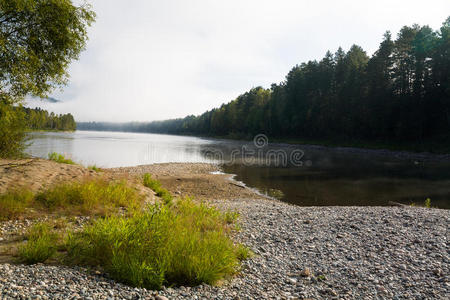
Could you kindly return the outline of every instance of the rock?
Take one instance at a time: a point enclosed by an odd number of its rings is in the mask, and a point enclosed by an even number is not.
[[[307,277],[311,276],[312,273],[311,272],[309,268],[307,268],[303,269],[300,273],[301,276],[303,277]]]

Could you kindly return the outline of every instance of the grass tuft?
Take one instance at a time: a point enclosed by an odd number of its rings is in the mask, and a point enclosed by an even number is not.
[[[95,171],[96,172],[101,172],[101,169],[95,165],[91,165],[87,167],[89,168],[87,169]]]
[[[431,208],[431,199],[429,198],[427,198],[424,203],[424,206],[427,208]]]
[[[4,220],[15,219],[23,215],[27,207],[29,207],[33,201],[34,194],[31,191],[26,189],[20,190],[12,190],[8,191],[4,194],[0,194],[0,220]]]
[[[227,218],[218,209],[202,204],[197,204],[189,199],[181,199],[171,206],[160,204],[151,205],[145,211],[137,213],[130,217],[113,216],[98,220],[91,225],[84,228],[82,232],[76,232],[69,234],[67,239],[68,261],[74,264],[82,264],[90,266],[102,266],[114,279],[130,285],[155,289],[161,288],[163,284],[170,285],[192,285],[203,283],[214,284],[219,280],[234,273],[238,270],[239,260],[249,257],[250,253],[246,248],[234,244],[228,235],[230,228],[227,223]]]
[[[146,173],[143,177],[143,185],[151,189],[155,192],[157,196],[162,198],[165,204],[169,204],[173,201],[173,197],[169,191],[162,187],[160,182],[159,181],[152,178],[150,174]]]
[[[106,215],[114,211],[119,207],[134,208],[141,206],[141,200],[136,191],[127,185],[126,181],[113,182],[108,182],[104,180],[99,179],[82,182],[74,182],[61,184],[40,193],[36,197],[36,202],[40,204],[50,211],[58,210],[71,210],[71,212],[77,211],[83,214],[93,214]]]
[[[57,163],[71,164],[75,164],[75,162],[74,161],[70,159],[65,157],[64,155],[56,153],[57,152],[53,152],[48,154],[48,159],[52,161],[59,162]]]
[[[23,245],[19,246],[18,251],[18,255],[21,261],[28,264],[32,264],[44,262],[55,254],[57,249],[58,234],[54,232],[50,225],[45,223],[39,223],[29,228],[27,235],[27,242]]]

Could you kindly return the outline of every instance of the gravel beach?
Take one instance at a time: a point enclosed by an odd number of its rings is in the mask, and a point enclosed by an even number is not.
[[[413,207],[299,207],[268,199],[235,197],[225,200],[208,200],[222,209],[240,212],[241,229],[234,238],[250,247],[256,255],[244,262],[240,274],[218,286],[176,287],[166,288],[160,292],[128,287],[81,268],[72,268],[39,264],[30,266],[10,264],[0,264],[0,299],[7,299],[160,299],[240,299],[448,299],[450,295],[450,211]]]

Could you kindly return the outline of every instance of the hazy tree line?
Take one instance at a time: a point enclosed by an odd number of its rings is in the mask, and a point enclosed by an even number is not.
[[[79,123],[79,129],[115,130],[163,133],[245,137],[259,133],[264,133],[272,137],[288,138],[333,139],[352,139],[403,142],[413,141],[418,142],[431,139],[448,138],[450,131],[450,16],[436,32],[428,26],[406,26],[402,28],[394,41],[389,31],[385,33],[377,51],[370,58],[360,46],[354,45],[346,52],[340,47],[335,53],[327,52],[324,58],[319,61],[310,61],[294,67],[280,84],[274,84],[268,89],[257,87],[252,89],[226,104],[197,116],[188,116],[184,118],[146,123],[127,123],[123,124],[101,123]]]
[[[26,123],[28,128],[32,130],[52,130],[71,131],[76,130],[76,123],[73,116],[70,113],[66,114],[56,114],[52,112],[50,113],[47,111],[40,108],[30,109],[32,108],[21,108],[24,110]]]

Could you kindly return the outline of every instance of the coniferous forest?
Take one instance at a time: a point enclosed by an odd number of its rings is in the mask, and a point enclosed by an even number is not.
[[[345,52],[341,47],[334,53],[328,51],[320,61],[310,61],[293,67],[282,83],[274,84],[269,88],[255,87],[228,103],[197,116],[188,116],[184,118],[146,123],[79,123],[79,129],[107,130],[240,137],[248,137],[261,132],[273,138],[290,139],[349,141],[354,140],[406,144],[425,144],[431,141],[449,145],[450,139],[450,16],[437,31],[427,26],[404,26],[394,39],[390,32],[385,33],[377,51],[370,57],[360,46],[354,45]]]
[[[76,130],[76,123],[73,116],[69,113],[70,114],[56,114],[52,112],[50,114],[48,111],[38,108],[33,109],[29,108],[22,108],[25,114],[25,117],[27,128],[31,130],[46,130],[67,131],[71,131]]]

